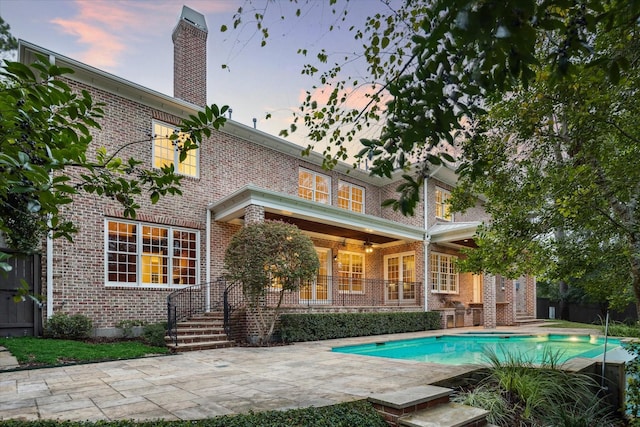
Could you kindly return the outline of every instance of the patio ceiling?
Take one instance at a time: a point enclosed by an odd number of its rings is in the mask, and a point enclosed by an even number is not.
[[[298,197],[263,189],[250,185],[208,206],[215,221],[240,223],[244,221],[245,207],[252,205],[262,206],[265,211],[265,219],[280,220],[294,224],[304,231],[335,237],[337,239],[350,239],[362,241],[369,241],[375,244],[382,245],[397,241],[424,241],[424,229],[408,225],[398,223],[375,216],[357,213],[336,207],[307,200]]]

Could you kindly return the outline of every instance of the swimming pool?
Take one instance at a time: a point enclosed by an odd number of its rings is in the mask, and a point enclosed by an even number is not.
[[[380,342],[360,345],[336,347],[331,350],[335,352],[373,356],[452,365],[473,364],[483,364],[487,362],[486,351],[493,351],[503,361],[507,354],[519,356],[520,359],[536,363],[542,362],[544,355],[550,351],[558,355],[556,362],[561,363],[576,357],[590,358],[599,357],[605,350],[605,338],[585,335],[565,335],[553,334],[531,335],[509,334],[466,334],[460,335],[446,335],[404,340]],[[608,338],[606,349],[608,351],[620,346],[620,340]]]

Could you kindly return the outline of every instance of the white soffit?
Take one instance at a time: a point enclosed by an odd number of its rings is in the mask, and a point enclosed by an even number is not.
[[[249,185],[216,202],[212,203],[208,207],[212,212],[214,221],[228,222],[243,217],[246,206],[253,205],[262,206],[267,211],[325,224],[381,235],[401,240],[424,241],[424,229],[388,220],[370,215],[355,213],[344,209],[307,200],[298,197],[275,192]]]
[[[450,223],[444,224],[440,223],[430,228],[428,234],[431,243],[449,242],[473,238],[479,225],[481,225],[481,222],[474,221],[476,222],[468,222]]]

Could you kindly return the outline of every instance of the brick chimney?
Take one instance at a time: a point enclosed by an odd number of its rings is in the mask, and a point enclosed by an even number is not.
[[[206,43],[208,30],[204,16],[184,5],[178,24],[173,31],[172,38],[174,45],[174,97],[187,101],[202,107],[206,106]]]

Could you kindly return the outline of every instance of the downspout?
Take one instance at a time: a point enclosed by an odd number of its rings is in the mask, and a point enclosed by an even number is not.
[[[429,226],[428,219],[428,201],[427,197],[428,193],[427,186],[428,188],[428,181],[429,175],[425,179],[423,191],[424,217],[424,229],[425,231],[423,243],[424,263],[424,276],[423,280],[424,284],[424,312],[428,311],[428,295],[430,291],[428,286],[430,273],[429,270],[429,258],[428,249],[430,240],[430,236],[428,230]]]
[[[47,289],[46,296],[46,313],[47,319],[51,318],[53,314],[54,297],[53,288],[53,234],[51,230],[51,216],[50,214],[47,221],[49,230],[46,239],[46,285]],[[49,55],[49,64],[55,65],[55,55]],[[52,182],[53,177],[52,173],[49,173],[50,179]]]
[[[53,240],[52,231],[48,231],[46,239],[46,284],[47,288],[46,297],[46,312],[47,320],[53,316],[53,249]],[[48,222],[50,227],[51,225],[50,218]]]
[[[440,165],[436,169],[425,177],[423,192],[424,216],[424,224],[425,236],[423,246],[424,244],[424,303],[425,311],[428,311],[428,297],[430,290],[428,285],[430,275],[428,250],[430,243],[429,225],[428,194],[428,188],[429,178],[439,171],[444,166]]]
[[[210,313],[211,305],[210,299],[211,295],[211,282],[212,284],[211,272],[211,211],[209,207],[207,207],[206,214],[206,231],[205,233],[206,237],[205,245],[206,249],[205,262],[205,275],[207,284],[206,289],[205,311]]]

